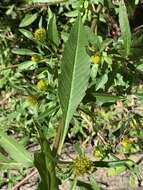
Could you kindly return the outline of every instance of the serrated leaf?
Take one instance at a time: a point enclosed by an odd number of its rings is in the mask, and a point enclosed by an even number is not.
[[[24,167],[28,167],[32,165],[33,165],[33,161],[31,156],[29,152],[20,144],[14,139],[5,134],[6,133],[0,132],[0,144],[3,149],[8,153],[13,160],[19,163],[22,163]]]
[[[50,19],[48,26],[48,39],[52,42],[53,42],[54,45],[58,46],[59,44],[59,39],[57,27],[56,22],[56,18],[54,14],[53,15]]]
[[[85,46],[87,45],[87,40],[83,25],[82,24],[81,17],[79,16],[76,21],[72,29],[68,40],[65,46],[63,57],[63,60],[61,64],[61,73],[59,79],[59,86],[58,90],[61,107],[63,114],[63,118],[64,126],[61,135],[61,141],[59,147],[59,151],[60,153],[65,138],[67,133],[69,124],[72,117],[78,105],[84,96],[88,85],[88,82],[90,74],[90,59],[86,52]]]
[[[25,16],[20,23],[19,27],[25,27],[31,24],[36,20],[38,15],[37,14],[37,13],[33,14],[26,14]]]
[[[12,53],[20,55],[32,55],[37,54],[31,50],[27,49],[22,49],[24,48],[18,49],[19,48],[14,48],[13,50],[12,48]]]
[[[27,38],[31,40],[35,38],[34,37],[32,33],[32,32],[29,31],[25,29],[19,29],[20,32]]]
[[[119,22],[121,30],[122,37],[124,42],[125,54],[127,56],[129,55],[131,46],[131,34],[129,22],[128,18],[127,9],[125,5],[124,0],[121,0],[119,6]]]

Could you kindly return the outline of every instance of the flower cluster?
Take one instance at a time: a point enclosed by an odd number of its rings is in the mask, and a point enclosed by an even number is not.
[[[101,59],[99,55],[97,54],[93,55],[95,56],[91,56],[91,62],[94,64],[99,64]]]
[[[37,62],[41,61],[41,59],[42,59],[40,55],[34,54],[33,56],[32,54],[31,61],[32,61],[36,63]]]
[[[37,31],[34,32],[34,36],[36,40],[42,42],[43,44],[46,40],[46,30],[43,28],[39,28],[35,30]]]
[[[42,91],[45,91],[47,88],[47,83],[43,80],[39,80],[37,84],[37,88]]]
[[[81,176],[87,173],[91,170],[92,165],[92,161],[90,160],[85,156],[77,156],[74,161],[73,164],[73,169],[76,176]]]

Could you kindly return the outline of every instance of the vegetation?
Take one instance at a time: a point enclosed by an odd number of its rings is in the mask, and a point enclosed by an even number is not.
[[[110,176],[119,174],[127,170],[131,173],[131,184],[141,183],[140,167],[129,156],[135,153],[142,152],[143,148],[143,84],[143,56],[142,52],[143,44],[142,26],[143,22],[140,18],[142,2],[138,0],[131,1],[121,0],[116,1],[112,0],[29,0],[17,1],[5,0],[0,3],[0,82],[1,95],[0,106],[0,120],[1,124],[0,131],[0,168],[1,172],[0,181],[0,187],[6,186],[7,189],[12,189],[15,184],[25,176],[28,168],[37,168],[40,177],[40,181],[38,185],[38,190],[58,190],[60,185],[64,180],[68,180],[71,184],[70,190],[75,190],[78,186],[81,190],[86,189],[98,190],[102,188],[96,181],[92,175],[98,167],[103,168],[108,168],[108,173]],[[69,160],[62,157],[63,150],[67,150],[67,142],[74,150],[74,158]],[[85,183],[80,181],[83,175],[87,175],[89,180]],[[36,146],[38,151],[31,151],[29,146]],[[92,149],[90,153],[85,150],[89,145]]]

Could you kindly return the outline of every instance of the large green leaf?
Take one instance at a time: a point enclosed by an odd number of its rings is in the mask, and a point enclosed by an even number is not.
[[[11,137],[10,137],[4,133],[2,132],[0,132],[0,144],[2,148],[6,151],[13,160],[19,163],[22,163],[24,167],[28,167],[32,165],[33,165],[33,161],[31,156],[29,152],[20,144],[14,139]]]
[[[129,22],[128,17],[127,10],[125,5],[124,0],[121,0],[119,6],[119,20],[121,31],[122,37],[124,42],[125,54],[127,56],[128,56],[130,52],[131,42],[131,34]]]
[[[87,41],[86,34],[84,28],[82,24],[81,17],[79,16],[76,21],[72,29],[68,40],[65,46],[63,57],[63,60],[61,66],[61,73],[59,79],[59,90],[58,88],[60,102],[63,114],[64,127],[63,128],[61,133],[61,137],[59,146],[59,150],[58,152],[60,153],[63,143],[67,133],[69,124],[72,117],[78,105],[84,96],[86,91],[90,74],[90,59],[86,52],[85,46],[87,45]]]

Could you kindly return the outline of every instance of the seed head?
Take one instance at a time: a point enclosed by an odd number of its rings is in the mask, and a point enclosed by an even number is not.
[[[91,170],[92,165],[92,161],[90,160],[85,156],[77,156],[74,161],[73,165],[73,169],[76,176],[81,176],[87,173]]]
[[[34,34],[35,39],[38,41],[42,42],[42,43],[46,41],[46,30],[43,28],[40,28],[36,29],[36,30]]]

